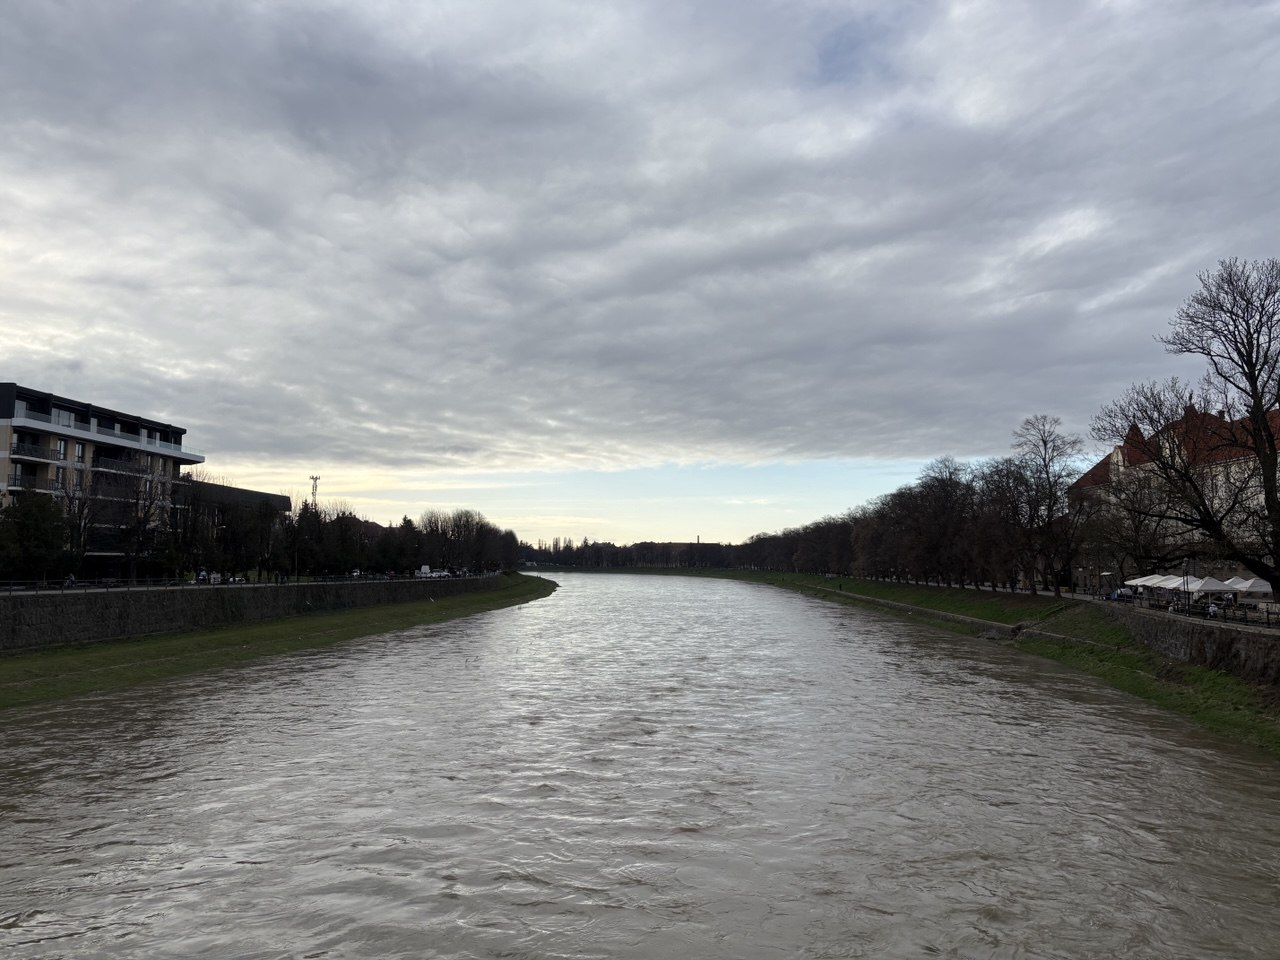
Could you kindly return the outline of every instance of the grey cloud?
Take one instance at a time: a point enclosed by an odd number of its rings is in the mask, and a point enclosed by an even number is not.
[[[190,427],[197,446],[249,457],[376,459],[391,466],[538,467],[853,456],[921,457],[1001,453],[1022,416],[1049,411],[1081,431],[1097,405],[1136,380],[1175,368],[1151,338],[1218,256],[1271,256],[1277,67],[1268,54],[1277,14],[1263,4],[1083,4],[1070,9],[994,3],[965,8],[992,15],[970,26],[945,3],[844,3],[570,4],[257,4],[226,3],[21,4],[0,27],[0,240],[11,250],[0,310],[15,378],[171,418]]]

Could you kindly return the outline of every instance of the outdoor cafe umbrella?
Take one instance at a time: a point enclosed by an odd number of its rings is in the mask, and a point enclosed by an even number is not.
[[[1127,586],[1154,586],[1164,578],[1162,575],[1154,574],[1144,576],[1124,581]]]
[[[1193,579],[1188,583],[1187,590],[1192,593],[1197,594],[1213,592],[1231,592],[1233,589],[1229,584],[1212,577],[1205,577],[1201,579]]]
[[[1226,581],[1231,590],[1242,593],[1267,593],[1271,592],[1271,585],[1266,581],[1259,578],[1244,579],[1236,577]]]

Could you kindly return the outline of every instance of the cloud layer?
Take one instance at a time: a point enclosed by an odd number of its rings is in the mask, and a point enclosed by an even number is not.
[[[13,4],[0,23],[0,314],[7,379],[173,420],[215,459],[373,464],[404,471],[617,469],[676,463],[979,455],[1006,450],[1011,429],[1029,413],[1057,413],[1075,430],[1130,381],[1187,370],[1151,340],[1218,258],[1275,256],[1280,9],[1275,2],[822,2],[394,2],[91,2]]]

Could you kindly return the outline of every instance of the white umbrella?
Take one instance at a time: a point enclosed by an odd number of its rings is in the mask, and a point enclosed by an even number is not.
[[[1264,593],[1271,592],[1271,586],[1267,581],[1257,578],[1246,580],[1238,578],[1233,578],[1241,581],[1232,588],[1238,592],[1247,593]]]
[[[1186,588],[1194,593],[1219,592],[1228,592],[1232,590],[1232,587],[1222,581],[1212,577],[1205,577],[1197,581],[1194,581]]]
[[[1155,586],[1160,581],[1164,579],[1164,575],[1152,574],[1126,581],[1126,584],[1132,586]]]

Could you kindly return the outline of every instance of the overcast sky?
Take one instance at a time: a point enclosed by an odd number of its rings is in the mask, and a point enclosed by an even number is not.
[[[844,0],[627,0],[332,0],[12,0],[0,21],[0,378],[182,425],[214,475],[248,487],[306,495],[319,473],[321,502],[340,499],[380,523],[435,507],[471,506],[525,538],[737,540],[841,511],[912,480],[928,459],[1002,455],[1022,418],[1048,412],[1077,432],[1131,381],[1198,372],[1153,341],[1205,271],[1222,258],[1277,256],[1280,3],[1248,0]]]

